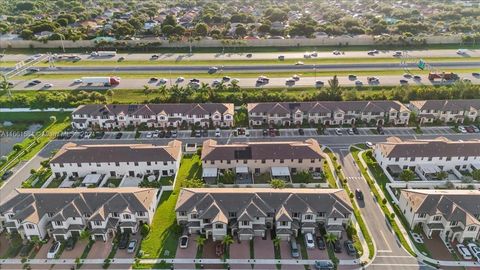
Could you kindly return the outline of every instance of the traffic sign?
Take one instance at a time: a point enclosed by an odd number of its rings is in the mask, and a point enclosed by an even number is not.
[[[420,59],[417,65],[419,69],[424,70],[426,65],[425,61],[424,61],[421,59]]]

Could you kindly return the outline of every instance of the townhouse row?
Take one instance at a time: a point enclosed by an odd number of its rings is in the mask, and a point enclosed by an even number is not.
[[[247,104],[249,125],[253,127],[265,125],[294,126],[305,123],[329,125],[355,124],[361,122],[376,125],[407,125],[413,111],[421,123],[433,123],[437,121],[444,123],[462,123],[466,120],[474,121],[478,119],[480,108],[480,100],[434,100],[412,101],[407,105],[397,101],[324,101],[302,102],[279,102],[251,103]],[[72,114],[72,127],[76,129],[96,128],[101,129],[128,128],[143,125],[153,128],[180,127],[187,128],[192,126],[205,127],[232,127],[234,123],[234,105],[230,103],[192,103],[190,104],[138,104],[124,105],[114,104],[104,105],[100,104],[80,105]]]

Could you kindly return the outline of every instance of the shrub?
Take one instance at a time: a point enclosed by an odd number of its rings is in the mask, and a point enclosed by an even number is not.
[[[148,224],[144,223],[141,228],[141,235],[144,237],[146,237],[148,234],[150,230],[150,226]]]

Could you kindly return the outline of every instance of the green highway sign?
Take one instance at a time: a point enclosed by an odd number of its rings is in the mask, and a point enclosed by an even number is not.
[[[423,70],[425,69],[425,65],[426,65],[425,61],[424,61],[421,59],[420,59],[417,65],[419,69]]]

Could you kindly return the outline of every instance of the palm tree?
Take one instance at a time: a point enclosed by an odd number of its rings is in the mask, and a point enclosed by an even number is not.
[[[158,91],[159,95],[162,100],[167,100],[169,95],[170,94],[168,89],[167,89],[166,85],[161,85],[158,89]]]
[[[238,81],[237,80],[233,80],[229,83],[231,84],[230,89],[231,91],[235,92],[239,90],[240,88],[238,84]]]
[[[107,96],[110,98],[110,103],[114,102],[113,101],[113,99],[114,91],[112,89],[108,89],[110,90],[107,90],[106,95]]]
[[[325,237],[325,240],[328,244],[333,245],[337,239],[337,236],[335,234],[331,233],[327,233]]]
[[[229,245],[233,244],[234,242],[234,240],[232,236],[231,235],[227,235],[222,239],[222,243],[225,247],[227,249]]]
[[[274,247],[278,248],[280,244],[281,240],[278,236],[276,237],[272,240],[274,245]]]
[[[199,247],[203,246],[205,244],[206,240],[205,236],[201,235],[199,235],[195,240],[198,246]]]
[[[148,100],[148,96],[152,91],[148,85],[144,85],[143,88],[144,86],[143,92],[147,97]]]

